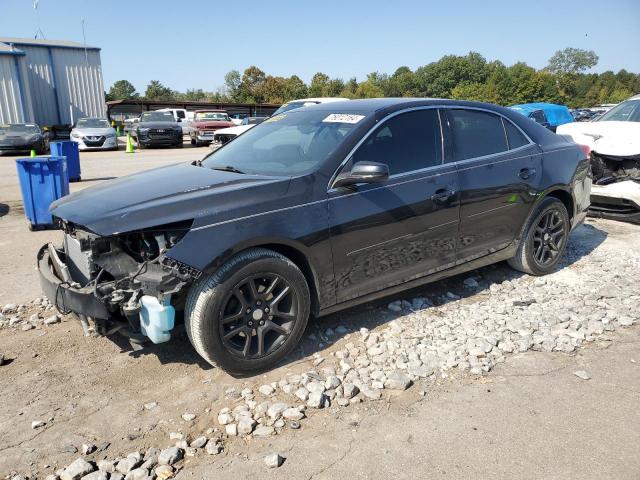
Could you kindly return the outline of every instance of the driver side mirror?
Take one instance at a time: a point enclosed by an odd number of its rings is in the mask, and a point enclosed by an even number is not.
[[[380,183],[388,180],[389,176],[389,170],[387,165],[382,163],[362,161],[354,164],[351,171],[340,175],[334,183],[334,187],[342,187],[354,185],[360,183]]]

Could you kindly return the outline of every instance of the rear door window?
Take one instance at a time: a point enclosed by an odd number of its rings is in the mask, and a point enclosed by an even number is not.
[[[508,150],[507,140],[501,117],[491,113],[477,110],[457,109],[446,109],[449,119],[451,140],[450,141],[451,152],[447,161],[460,161],[504,152]]]
[[[423,109],[400,114],[383,123],[358,149],[354,155],[351,163],[362,161],[369,161],[388,164],[390,175],[405,173],[442,164],[441,132],[438,113],[437,109]]]

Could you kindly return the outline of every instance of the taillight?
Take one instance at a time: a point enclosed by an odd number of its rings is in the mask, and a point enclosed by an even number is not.
[[[591,149],[590,148],[588,145],[579,144],[579,146],[581,150],[584,154],[586,158],[590,158]]]

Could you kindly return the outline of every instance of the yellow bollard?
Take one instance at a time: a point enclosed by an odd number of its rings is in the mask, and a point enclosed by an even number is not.
[[[32,149],[30,152],[30,156],[31,158],[35,158],[37,156],[36,151]]]
[[[127,136],[126,153],[134,153],[134,149],[133,144],[130,133],[128,133]]]

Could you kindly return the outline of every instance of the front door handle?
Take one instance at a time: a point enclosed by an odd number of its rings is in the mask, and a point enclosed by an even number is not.
[[[439,189],[431,196],[431,200],[435,203],[446,203],[450,198],[452,196],[456,193],[455,192],[447,189],[442,188],[444,189]]]
[[[525,180],[528,179],[536,174],[536,170],[534,169],[526,168],[522,168],[519,173],[519,177]]]

